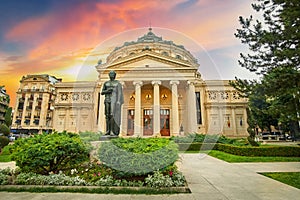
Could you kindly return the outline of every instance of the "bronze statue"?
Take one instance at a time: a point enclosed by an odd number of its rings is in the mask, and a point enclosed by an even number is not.
[[[124,102],[122,87],[121,83],[119,81],[115,80],[116,76],[116,72],[115,71],[111,71],[110,70],[109,75],[110,80],[105,82],[102,90],[101,95],[105,95],[105,99],[104,102],[105,106],[106,126],[106,131],[105,135],[118,136],[120,132],[121,114],[121,107]]]

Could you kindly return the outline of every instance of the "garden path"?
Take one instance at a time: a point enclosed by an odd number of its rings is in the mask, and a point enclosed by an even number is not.
[[[300,163],[291,162],[279,163],[229,163],[212,157],[205,154],[180,154],[181,159],[178,165],[180,169],[186,177],[189,187],[193,193],[189,194],[161,195],[128,195],[98,194],[57,193],[18,193],[0,192],[0,200],[10,199],[17,200],[23,200],[40,199],[45,200],[68,199],[77,200],[81,199],[90,200],[102,199],[117,200],[134,200],[139,199],[148,200],[163,200],[167,199],[174,200],[199,200],[197,199],[213,200],[217,199],[224,200],[275,200],[284,199],[294,200],[298,199],[300,195],[300,190],[258,174],[257,175],[256,170],[271,170],[300,171]],[[0,168],[4,167],[4,163],[0,163]],[[264,168],[263,166],[268,166]]]

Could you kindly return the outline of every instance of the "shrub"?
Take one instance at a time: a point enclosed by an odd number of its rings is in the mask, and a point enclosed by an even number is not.
[[[10,176],[0,173],[0,185],[5,185],[9,183],[8,181],[8,177]]]
[[[87,132],[80,132],[79,135],[82,140],[86,142],[95,141],[99,141],[100,138],[102,134],[100,133],[85,131]]]
[[[12,151],[12,149],[13,145],[9,145],[5,146],[2,150],[1,155],[11,155]]]
[[[8,145],[9,143],[9,139],[5,136],[0,136],[0,149],[1,149]]]
[[[222,135],[210,134],[189,134],[183,137],[179,136],[173,137],[170,139],[174,141],[177,143],[216,143],[229,144],[240,145],[244,145],[246,144],[236,139],[234,139],[228,138]]]
[[[65,171],[65,174],[71,176],[78,176],[83,179],[89,182],[95,182],[101,178],[106,176],[107,175],[112,175],[113,171],[113,170],[99,163],[99,164],[92,162],[86,162],[84,163],[79,164],[81,165],[75,166],[70,170]]]
[[[114,185],[114,181],[113,176],[109,175],[105,175],[107,176],[101,178],[97,181],[95,183],[96,186],[112,186]]]
[[[172,182],[173,180],[173,185],[176,186],[184,186],[186,181],[182,173],[178,171],[174,171],[171,176]]]
[[[300,147],[288,146],[278,146],[250,147],[243,147],[230,145],[222,144],[217,144],[216,146],[216,150],[219,150],[230,154],[244,156],[261,156],[270,157],[274,156],[287,157],[300,157]]]
[[[160,187],[169,187],[173,186],[173,182],[170,176],[166,175],[166,176],[161,173],[162,172],[158,171],[159,170],[155,171],[153,175],[148,175],[145,179],[146,186],[159,188]]]
[[[47,176],[45,175],[36,174],[31,172],[29,173],[22,173],[17,176],[15,183],[19,185],[65,185],[74,186],[87,185],[86,181],[78,177],[70,177],[60,173],[61,174],[52,174]]]
[[[259,143],[255,141],[254,140],[252,137],[248,136],[247,138],[248,142],[252,145],[250,146],[259,146]]]
[[[173,165],[178,158],[178,146],[174,142],[164,138],[134,138],[126,139],[122,138],[118,138],[107,142],[102,143],[99,149],[99,157],[103,164],[116,170],[117,170],[117,175],[122,176],[145,175],[158,169],[161,169],[168,166]]]
[[[194,151],[207,150],[211,150],[215,149],[216,144],[214,143],[178,143],[179,149],[179,151]]]
[[[77,134],[63,132],[61,133],[44,134],[36,135],[33,137],[16,140],[13,146],[13,152],[11,156],[12,160],[16,160],[16,165],[24,172],[32,172],[40,174],[48,174],[51,172],[57,172],[65,169],[89,159],[88,158],[88,153],[85,144],[81,140]]]

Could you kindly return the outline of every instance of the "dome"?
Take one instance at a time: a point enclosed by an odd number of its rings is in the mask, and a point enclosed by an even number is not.
[[[107,64],[127,58],[131,56],[131,57],[145,51],[148,51],[153,53],[158,54],[166,58],[174,59],[191,62],[198,65],[197,61],[190,52],[185,49],[183,45],[176,45],[173,41],[169,40],[164,40],[163,38],[156,35],[152,32],[152,28],[149,28],[147,33],[140,37],[135,41],[130,41],[124,42],[122,46],[116,47],[109,55],[106,60]]]

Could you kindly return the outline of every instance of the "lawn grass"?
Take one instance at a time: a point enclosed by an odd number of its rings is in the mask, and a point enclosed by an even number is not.
[[[234,155],[220,151],[215,150],[210,150],[212,151],[187,151],[184,153],[205,153],[216,158],[223,160],[227,162],[233,163],[240,162],[300,162],[300,157],[258,157],[240,156]]]
[[[297,188],[300,189],[300,172],[276,172],[274,173],[259,173],[261,174],[268,177],[276,180],[289,185]]]

